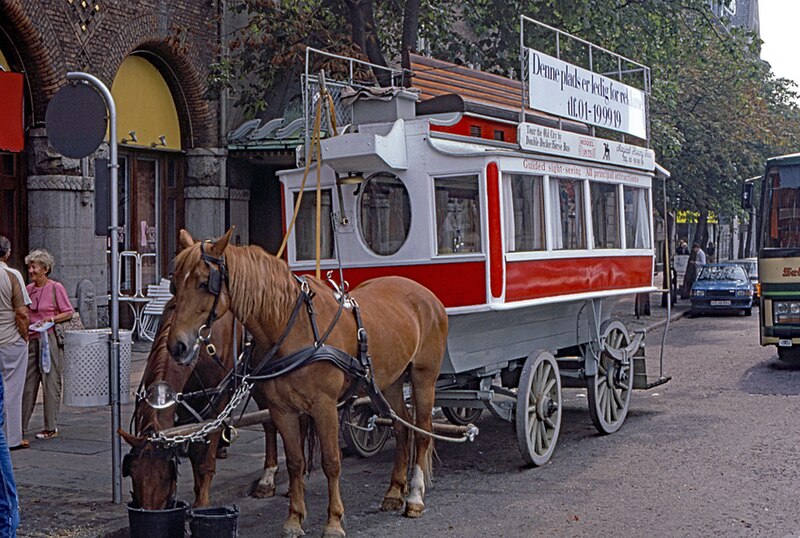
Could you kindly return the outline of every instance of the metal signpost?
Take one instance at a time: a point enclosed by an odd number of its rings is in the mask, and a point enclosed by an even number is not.
[[[110,316],[111,332],[109,346],[109,380],[111,415],[112,475],[113,502],[119,505],[122,501],[121,451],[121,441],[117,431],[121,425],[120,366],[119,309],[117,282],[119,269],[116,262],[118,255],[118,183],[117,124],[115,103],[109,90],[100,80],[89,74],[81,72],[68,72],[67,81],[78,83],[63,88],[56,94],[48,107],[46,119],[49,140],[52,146],[64,155],[73,158],[82,158],[94,153],[102,141],[106,132],[105,113],[108,113],[110,192],[110,221],[108,230],[110,235],[110,275],[111,281]],[[96,98],[97,92],[102,97],[102,101]]]

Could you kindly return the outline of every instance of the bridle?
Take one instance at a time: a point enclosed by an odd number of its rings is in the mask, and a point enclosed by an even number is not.
[[[198,330],[198,338],[206,347],[207,352],[215,361],[221,365],[221,362],[216,353],[216,349],[210,338],[212,325],[218,318],[217,309],[222,292],[223,284],[228,285],[229,280],[227,268],[224,256],[218,257],[213,256],[205,251],[204,245],[210,241],[200,242],[201,259],[207,266],[209,270],[208,279],[203,285],[213,297],[213,303],[205,323]],[[174,280],[170,281],[170,293],[174,296],[177,290]]]

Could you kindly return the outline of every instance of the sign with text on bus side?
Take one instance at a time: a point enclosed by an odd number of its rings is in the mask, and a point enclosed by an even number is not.
[[[655,152],[651,149],[615,141],[588,136],[529,123],[521,123],[518,128],[518,135],[517,139],[522,149],[555,155],[651,171],[655,170]]]
[[[528,84],[529,106],[533,109],[553,114],[565,118],[628,134],[644,140],[647,136],[646,99],[643,91],[607,77],[568,63],[533,49],[528,49]]]

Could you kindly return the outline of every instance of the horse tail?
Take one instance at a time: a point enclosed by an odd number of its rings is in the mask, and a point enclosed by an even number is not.
[[[306,451],[306,464],[305,475],[310,475],[314,468],[315,453],[319,446],[319,441],[314,421],[309,415],[305,415],[300,418],[301,433],[305,439]]]

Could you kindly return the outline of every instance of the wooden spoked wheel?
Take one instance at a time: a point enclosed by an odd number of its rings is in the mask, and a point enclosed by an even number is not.
[[[535,351],[526,360],[520,378],[517,396],[516,411],[516,430],[519,449],[527,464],[540,467],[549,461],[555,449],[560,429],[562,412],[561,397],[561,385],[558,366],[552,354],[546,351]]]
[[[600,350],[597,357],[598,365],[597,375],[587,378],[587,392],[590,414],[596,429],[603,434],[615,433],[622,425],[627,415],[631,397],[633,378],[633,356],[629,357],[628,363],[613,358],[605,349],[623,350],[630,345],[630,336],[624,324],[618,320],[606,320],[600,327]]]
[[[447,420],[452,424],[462,426],[474,423],[481,415],[484,410],[480,408],[454,407],[442,407],[442,412]]]
[[[392,432],[390,427],[378,426],[367,432],[370,418],[376,414],[372,406],[368,401],[364,403],[355,403],[350,406],[345,406],[341,420],[341,426],[342,436],[348,453],[354,454],[363,458],[371,457],[382,449]]]

